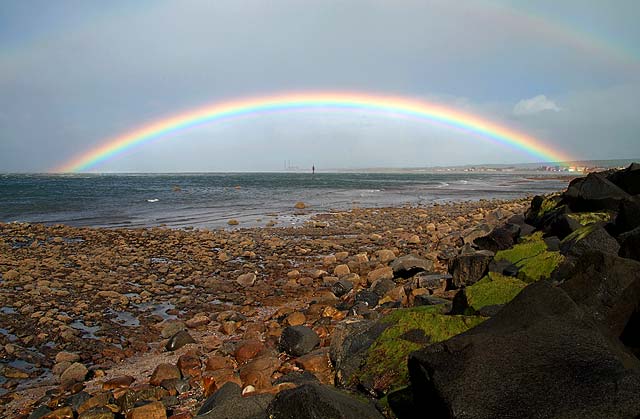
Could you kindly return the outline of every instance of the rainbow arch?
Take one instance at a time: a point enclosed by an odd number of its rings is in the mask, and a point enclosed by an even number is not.
[[[364,93],[322,92],[320,93],[293,93],[226,101],[207,106],[161,119],[113,138],[107,140],[56,168],[54,172],[76,172],[85,171],[126,151],[150,142],[168,134],[207,123],[241,116],[297,110],[326,109],[357,110],[387,113],[417,118],[459,129],[486,138],[522,151],[543,161],[552,162],[565,162],[573,160],[562,151],[536,138],[472,114],[463,112],[431,102],[411,99],[403,97],[379,95]]]

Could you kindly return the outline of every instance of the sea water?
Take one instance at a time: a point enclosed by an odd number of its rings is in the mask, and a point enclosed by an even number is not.
[[[509,199],[547,193],[564,189],[569,179],[545,177],[542,173],[527,173],[249,173],[155,174],[77,174],[73,175],[11,174],[0,175],[0,222],[31,222],[99,227],[136,227],[164,225],[175,228],[193,227],[202,228],[227,227],[227,221],[232,218],[240,221],[240,226],[261,226],[273,220],[280,225],[296,225],[304,221],[309,214],[362,207],[380,207],[408,205],[426,205],[451,201],[487,199]],[[309,207],[304,211],[295,210],[294,206],[299,200]]]

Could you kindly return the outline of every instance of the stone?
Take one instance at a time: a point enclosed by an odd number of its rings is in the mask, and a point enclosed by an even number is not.
[[[345,279],[338,279],[333,285],[332,283],[331,289],[335,296],[337,297],[341,297],[346,294],[353,289],[353,282],[349,280]]]
[[[515,224],[506,224],[492,230],[488,235],[475,239],[473,242],[476,246],[483,250],[488,250],[494,253],[498,251],[507,249],[514,245],[520,233],[520,227]]]
[[[560,286],[585,313],[601,324],[615,337],[620,336],[629,320],[640,307],[640,262],[619,257],[615,255],[599,251],[589,251],[581,255],[574,265],[574,269],[566,273],[566,278]]]
[[[301,312],[297,311],[288,315],[285,320],[288,325],[291,326],[296,326],[303,325],[306,320],[306,316]]]
[[[377,306],[379,300],[379,296],[373,291],[364,290],[355,295],[355,303],[364,302],[369,308],[373,308]]]
[[[615,228],[618,233],[624,233],[639,227],[640,225],[640,196],[634,196],[636,197],[622,201],[618,210],[618,213],[615,219]]]
[[[166,344],[165,349],[168,351],[174,351],[188,344],[196,343],[192,336],[187,332],[187,331],[183,330],[178,332],[170,338],[169,342]]]
[[[381,249],[383,250],[378,250],[376,253],[376,257],[378,258],[379,262],[385,264],[395,259],[396,257],[395,253],[391,250],[387,249]]]
[[[445,314],[451,311],[452,301],[441,298],[424,294],[414,296],[414,306],[441,306],[441,310],[440,313]]]
[[[427,411],[434,417],[473,418],[522,417],[556,417],[575,418],[634,417],[640,410],[640,377],[637,370],[639,361],[624,352],[619,345],[603,335],[564,291],[543,280],[530,285],[493,317],[464,333],[411,354],[409,358],[409,371],[417,411]]]
[[[340,264],[335,267],[333,272],[335,276],[339,277],[350,274],[351,272],[349,266],[345,264]]]
[[[253,286],[256,280],[256,275],[253,273],[247,273],[240,275],[236,280],[236,282],[240,285],[244,287],[248,287]]]
[[[238,375],[231,369],[218,369],[214,371],[205,371],[202,375],[202,385],[206,398],[212,394],[225,384],[229,382],[238,384],[238,386],[242,385],[242,381]]]
[[[68,387],[78,382],[83,382],[88,374],[88,370],[82,363],[75,362],[70,365],[60,376],[60,382],[63,387]]]
[[[636,195],[640,194],[640,164],[636,163],[633,163],[625,169],[616,171],[607,176],[607,179],[631,195]]]
[[[67,406],[68,407],[65,407],[59,408],[51,412],[44,416],[43,415],[43,419],[74,419],[74,414],[72,408]]]
[[[264,355],[253,359],[239,369],[239,374],[243,386],[253,385],[257,389],[267,389],[271,387],[271,378],[276,369],[280,366],[280,362],[278,358],[270,355]]]
[[[397,284],[393,280],[389,279],[380,279],[382,280],[377,280],[373,283],[371,285],[370,289],[379,297],[383,297],[386,293],[395,288]]]
[[[471,285],[481,279],[487,273],[489,265],[493,259],[494,253],[486,250],[473,251],[459,255],[450,262],[449,271],[452,277],[450,282],[447,288],[458,288],[464,286]]]
[[[235,369],[237,365],[236,365],[234,361],[228,357],[224,357],[219,355],[210,355],[207,359],[205,366],[205,370],[210,371],[214,371],[220,369]]]
[[[105,407],[94,408],[86,411],[78,415],[78,419],[114,419],[115,417],[112,411]]]
[[[243,342],[239,344],[235,351],[234,356],[239,364],[243,364],[256,356],[266,348],[263,343],[255,339],[251,339]]]
[[[425,288],[431,290],[445,289],[447,282],[452,280],[452,276],[449,274],[437,274],[426,272],[420,272],[412,277],[412,288]]]
[[[332,385],[334,384],[334,377],[329,356],[329,348],[319,348],[307,354],[297,358],[294,361],[295,365],[308,372],[313,373],[314,376],[318,378],[321,383]]]
[[[186,326],[184,322],[177,320],[167,320],[155,326],[161,329],[161,336],[164,338],[169,338],[173,336],[179,332],[185,329]]]
[[[57,354],[56,353],[55,362],[57,363],[68,362],[72,363],[77,362],[81,359],[79,355],[80,354],[62,351]]]
[[[194,419],[249,419],[266,418],[266,410],[269,404],[273,399],[273,395],[267,393],[259,394],[252,394],[246,397],[242,397],[242,388],[238,385],[234,383],[227,383],[205,401],[200,409]]]
[[[268,408],[268,417],[272,419],[285,419],[292,418],[307,419],[324,418],[347,419],[383,419],[382,415],[370,404],[341,392],[331,387],[313,383],[305,383],[298,387],[279,392]]]
[[[619,236],[619,239],[621,243],[619,254],[621,257],[633,259],[640,262],[640,228],[635,229],[630,231]]]
[[[618,242],[612,237],[609,234],[603,226],[599,224],[595,224],[581,228],[565,238],[560,245],[560,250],[563,255],[578,257],[588,251],[597,250],[617,255],[620,249]]]
[[[314,349],[320,343],[318,335],[311,328],[304,326],[289,326],[283,329],[279,345],[281,350],[292,356],[302,356]]]
[[[104,390],[112,390],[122,388],[127,388],[136,380],[130,376],[120,376],[104,381],[101,388]]]
[[[387,266],[387,267],[378,268],[368,273],[367,278],[367,283],[371,284],[377,281],[384,280],[392,280],[394,277],[394,273],[391,267]]]
[[[304,209],[306,208],[306,204],[303,202],[299,202],[295,203],[294,207],[297,209]]]
[[[433,261],[415,255],[409,254],[396,258],[390,265],[393,271],[395,277],[404,278],[409,278],[421,271],[429,271],[433,269]]]
[[[567,190],[563,195],[563,198],[569,205],[574,212],[580,212],[604,210],[611,210],[616,211],[623,200],[630,198],[630,195],[622,189],[610,181],[602,173],[590,173],[585,177],[576,179],[571,182]]]
[[[182,376],[186,378],[189,377],[196,377],[200,376],[201,372],[201,363],[199,357],[191,353],[187,353],[182,355],[178,358],[176,366],[180,371]]]
[[[156,401],[137,407],[135,407],[128,412],[125,419],[167,419],[166,410],[162,402]]]
[[[149,382],[151,385],[158,386],[165,380],[174,379],[181,379],[181,374],[180,370],[177,366],[170,364],[166,363],[162,363],[157,366],[154,370],[150,378]]]
[[[235,219],[231,219],[227,221],[227,224],[231,226],[234,226],[239,225],[239,221]]]

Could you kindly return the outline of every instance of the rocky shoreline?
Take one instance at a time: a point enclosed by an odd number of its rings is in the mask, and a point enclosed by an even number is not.
[[[637,314],[639,295],[638,228],[640,217],[638,166],[623,171],[591,175],[573,181],[564,194],[511,201],[481,201],[419,207],[361,209],[317,215],[300,228],[264,228],[212,231],[164,229],[97,229],[21,224],[0,224],[0,298],[1,416],[28,418],[157,418],[418,417],[429,411],[431,417],[603,417],[633,417],[640,412],[638,367]],[[613,285],[606,281],[608,271],[617,274]]]

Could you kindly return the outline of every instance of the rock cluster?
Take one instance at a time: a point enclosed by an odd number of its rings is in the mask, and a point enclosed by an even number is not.
[[[123,230],[76,229],[60,226],[0,224],[0,303],[3,311],[0,353],[14,364],[3,365],[5,414],[28,418],[319,418],[435,417],[440,418],[547,417],[635,417],[640,411],[640,374],[638,320],[640,296],[640,265],[637,254],[640,213],[637,184],[638,165],[622,171],[594,174],[573,181],[563,194],[509,202],[487,201],[412,208],[365,209],[317,215],[305,227],[212,231],[155,229]],[[45,393],[20,388],[51,372],[57,382],[40,384]]]

